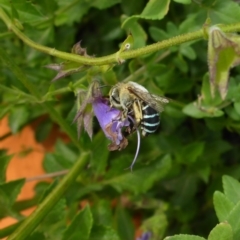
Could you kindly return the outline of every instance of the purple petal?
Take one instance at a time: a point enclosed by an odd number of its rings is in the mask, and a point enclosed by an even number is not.
[[[121,115],[121,111],[117,109],[111,108],[106,100],[102,98],[95,98],[93,102],[93,110],[98,120],[100,125],[106,136],[108,138],[116,145],[120,145],[124,138],[122,134],[122,128],[126,126],[129,126],[130,122],[126,120],[122,121],[120,117]]]
[[[120,114],[120,110],[115,109],[110,107],[104,99],[100,98],[93,100],[93,109],[94,113],[97,118],[102,129],[104,130],[109,123],[113,122],[113,120],[117,119]]]

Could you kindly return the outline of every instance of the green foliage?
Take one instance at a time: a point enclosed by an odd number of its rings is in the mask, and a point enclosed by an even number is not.
[[[236,35],[230,36],[232,35],[224,35],[219,28],[215,27],[211,27],[209,32],[208,57],[210,74],[210,78],[212,95],[215,96],[215,89],[218,88],[220,94],[223,100],[225,98],[227,93],[228,79],[229,72],[231,67],[238,65],[240,61],[240,50],[239,46],[240,40]]]
[[[7,117],[11,132],[0,136],[0,142],[12,134],[19,134],[23,127],[34,121],[39,122],[35,129],[35,137],[40,143],[48,138],[53,128],[67,135],[70,141],[65,141],[58,136],[53,152],[45,154],[43,164],[45,171],[51,173],[68,170],[68,174],[63,179],[60,175],[50,184],[43,181],[36,186],[36,197],[28,200],[29,204],[16,201],[24,183],[23,179],[6,181],[6,169],[11,158],[6,151],[0,151],[0,219],[9,216],[16,218],[20,223],[0,231],[1,238],[10,234],[9,239],[37,239],[131,240],[141,231],[143,240],[148,232],[152,236],[148,240],[240,240],[240,218],[239,147],[240,119],[239,34],[240,5],[238,1],[214,0],[154,0],[150,1],[142,0],[94,0],[12,1],[0,0],[0,60],[0,119]],[[137,139],[135,133],[128,136],[128,146],[120,151],[108,151],[108,141],[95,118],[92,125],[87,120],[83,125],[93,130],[85,129],[77,138],[77,127],[73,120],[79,107],[77,97],[79,90],[87,90],[93,79],[99,80],[104,97],[108,95],[110,87],[120,81],[136,81],[153,93],[170,99],[161,116],[160,130],[142,139],[137,161],[132,172],[128,169],[136,151]],[[37,211],[26,219],[20,212],[37,201],[39,205]],[[91,112],[92,107],[89,103],[85,112]],[[91,103],[91,90],[87,97]],[[223,192],[221,192],[221,178],[223,183]]]
[[[228,240],[233,239],[233,235],[231,226],[227,223],[221,223],[217,225],[210,233],[208,237],[208,240],[217,240],[215,239],[224,240]]]
[[[64,233],[63,238],[63,240],[76,240],[80,238],[84,239],[89,239],[90,232],[92,227],[92,223],[93,221],[92,216],[90,210],[91,209],[87,206],[80,212],[76,216],[68,227]]]
[[[0,183],[4,183],[6,180],[6,171],[9,161],[10,163],[11,157],[12,156],[8,156],[6,153],[6,151],[2,150],[0,152]]]
[[[25,125],[28,120],[29,116],[28,108],[24,106],[17,106],[15,109],[13,106],[9,115],[9,125],[11,129],[12,133],[14,133],[18,132],[23,125]]]
[[[119,206],[118,206],[116,210],[115,217],[115,225],[120,237],[120,239],[123,239],[130,240],[134,238],[134,226],[131,219],[130,215],[128,213],[123,207]]]
[[[240,200],[238,196],[239,194],[240,187],[240,183],[233,178],[229,176],[223,176],[223,185],[224,193],[221,193],[217,191],[214,194],[214,206],[218,217],[220,222],[222,222],[213,229],[209,236],[209,239],[223,239],[239,239],[240,235],[239,230],[239,219],[237,215],[239,211],[240,207]],[[234,195],[232,194],[237,194],[238,195]]]
[[[13,216],[15,217],[19,215],[12,210],[12,208],[15,201],[22,188],[25,181],[23,180],[25,179],[21,179],[13,181],[12,181],[0,184],[0,213],[1,211],[0,217],[2,218],[6,216]]]
[[[182,235],[178,235],[170,237],[169,237],[166,239],[164,240],[169,240],[167,239],[172,240],[205,240],[207,239],[197,236],[192,235],[188,235],[180,234]]]

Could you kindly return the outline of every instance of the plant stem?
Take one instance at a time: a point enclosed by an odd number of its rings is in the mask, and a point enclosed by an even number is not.
[[[89,154],[87,153],[82,153],[82,154],[73,167],[69,172],[61,181],[57,187],[51,192],[31,215],[17,228],[15,232],[9,236],[8,240],[25,240],[38,225],[43,219],[57,203],[61,197],[73,182],[82,170],[83,168],[86,164],[89,158]]]
[[[78,85],[79,85],[86,80],[86,77],[85,76],[83,77],[79,80],[77,82],[73,83],[71,87],[67,86],[68,87],[64,87],[50,92],[48,92],[41,98],[44,99],[49,99],[47,98],[55,95],[64,93],[69,92],[73,92],[75,93],[76,88],[77,90]],[[0,86],[1,88],[1,84]]]
[[[76,62],[88,65],[104,65],[113,63],[117,62],[119,58],[124,59],[128,59],[141,56],[147,54],[154,52],[190,41],[200,39],[205,37],[206,33],[206,29],[202,29],[194,32],[184,34],[159,42],[134,50],[127,51],[120,53],[117,58],[117,53],[112,54],[104,57],[92,58],[81,56],[74,54],[59,51],[53,48],[50,48],[36,43],[30,39],[15,26],[10,19],[3,10],[4,9],[0,8],[0,18],[4,21],[8,28],[16,34],[24,43],[33,48],[37,50],[56,57],[74,62]],[[240,31],[240,23],[235,23],[237,24],[222,25],[221,30],[225,32],[235,32]]]

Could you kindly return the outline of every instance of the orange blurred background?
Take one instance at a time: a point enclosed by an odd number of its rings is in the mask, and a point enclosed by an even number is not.
[[[47,139],[42,143],[38,143],[35,139],[35,135],[34,130],[36,127],[43,119],[39,119],[31,124],[23,128],[20,133],[14,134],[16,135],[11,135],[0,142],[0,149],[6,149],[8,154],[12,154],[13,156],[8,166],[6,174],[7,181],[15,180],[21,178],[30,178],[45,174],[42,164],[45,153],[53,151],[56,140],[60,138],[65,142],[68,142],[69,140],[68,136],[60,131],[58,127],[55,125]],[[31,182],[26,182],[19,195],[18,196],[17,200],[24,200],[32,198],[34,195],[34,187],[38,181],[29,181]],[[4,119],[0,120],[0,138],[11,131],[8,125],[8,120],[6,116]],[[0,229],[4,228],[17,222],[17,220],[11,217],[7,217],[0,220]],[[136,228],[135,237],[140,236],[142,232],[139,228],[141,221],[141,216],[136,216],[133,220],[134,224]],[[32,207],[21,212],[23,215],[27,216],[32,213],[35,208],[36,207]],[[86,201],[82,201],[79,206],[83,207],[86,203]],[[44,181],[51,181],[51,179],[47,179]],[[25,151],[28,154],[24,154]]]
[[[60,132],[58,127],[54,126],[48,138],[42,143],[38,143],[35,139],[34,134],[35,136],[34,130],[39,123],[43,119],[38,119],[38,120],[27,126],[22,129],[21,132],[14,135],[11,135],[0,142],[0,149],[6,149],[8,154],[12,154],[13,156],[8,166],[6,174],[7,181],[15,180],[21,178],[29,178],[44,174],[44,170],[42,166],[42,161],[46,152],[52,151],[55,143],[56,139],[60,137],[65,141],[69,141],[68,140],[67,136]],[[29,181],[31,182],[26,182],[19,195],[17,199],[20,200],[24,200],[32,198],[34,195],[34,187],[38,181]],[[8,125],[8,121],[7,116],[0,121],[0,138],[11,131]],[[18,221],[12,217],[8,217],[0,220],[0,229],[8,226]],[[35,208],[29,208],[31,209],[24,210],[22,214],[28,216]]]

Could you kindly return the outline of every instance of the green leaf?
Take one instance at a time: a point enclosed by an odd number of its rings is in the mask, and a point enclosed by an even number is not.
[[[127,211],[121,206],[118,206],[116,210],[115,217],[115,222],[117,231],[121,239],[127,240],[131,240],[134,239],[134,226],[131,218]]]
[[[43,233],[37,232],[32,233],[34,234],[30,234],[32,235],[28,237],[28,240],[46,240],[44,239],[48,240],[47,239],[44,235]]]
[[[220,223],[221,222],[226,221],[227,217],[232,209],[233,209],[234,205],[234,203],[229,200],[224,194],[218,191],[215,191],[214,194],[213,201],[215,210]]]
[[[66,206],[66,200],[64,199],[60,199],[50,212],[47,214],[42,223],[42,226],[39,227],[49,228],[51,224],[54,224],[60,220],[64,219],[64,218],[66,214],[66,210],[65,212]]]
[[[4,183],[6,180],[6,170],[9,163],[12,157],[11,155],[6,155],[6,151],[2,150],[0,150],[0,183]]]
[[[12,108],[10,113],[9,116],[9,125],[13,134],[17,133],[21,128],[23,126],[28,122],[29,117],[30,113],[27,107],[25,106],[17,106],[19,107]]]
[[[19,193],[20,193],[21,189],[22,188],[25,181],[24,179],[20,179],[20,180],[11,181],[9,182],[0,184],[0,218],[2,218],[6,216],[14,216],[16,217],[14,212],[13,212],[11,208],[16,200]]]
[[[43,163],[44,169],[48,172],[52,172],[59,171],[71,168],[75,162],[77,158],[77,155],[73,149],[72,149],[60,140],[58,140],[56,145],[56,149],[55,153],[49,153],[45,154]]]
[[[229,106],[226,110],[227,116],[231,119],[238,122],[239,120],[240,122],[240,116],[236,110],[237,109],[231,106]]]
[[[24,179],[18,179],[20,180],[16,180],[1,184],[0,185],[0,192],[1,192],[0,196],[0,200],[1,204],[5,204],[8,206],[12,206],[16,199],[25,181]]]
[[[213,228],[208,237],[208,240],[232,240],[233,238],[233,234],[232,229],[230,225],[228,223],[224,222],[225,223],[221,223],[217,225],[217,226]]]
[[[164,235],[168,225],[168,222],[167,217],[165,211],[166,211],[165,207],[166,208],[162,203],[161,206],[155,211],[154,215],[146,219],[143,223],[141,227],[143,230],[151,232],[153,236],[157,237],[160,239],[162,239]],[[162,224],[159,224],[160,223]],[[154,237],[153,238],[154,240]]]
[[[177,55],[174,59],[174,63],[181,72],[186,73],[188,72],[188,65],[186,61],[183,57],[182,55]]]
[[[144,0],[139,0],[136,2],[137,1],[122,0],[121,3],[121,8],[122,8],[125,15],[130,16],[136,13],[137,13],[141,12],[145,5],[146,4]]]
[[[10,12],[12,9],[12,4],[15,9],[16,9],[19,16],[19,20],[23,22],[26,22],[31,23],[43,20],[46,18],[39,10],[36,6],[36,5],[31,2],[32,1],[16,0],[12,1],[4,0],[0,0],[0,6],[2,6],[2,7]]]
[[[218,27],[214,26],[209,29],[208,53],[209,74],[210,76],[211,90],[212,96],[215,96],[216,89],[218,89],[222,99],[225,99],[228,89],[229,74],[230,68],[240,64],[240,50],[239,41],[237,37],[232,37],[232,35],[223,33]]]
[[[46,172],[53,172],[60,171],[66,169],[63,165],[64,159],[60,156],[61,157],[57,157],[56,155],[50,153],[46,153],[48,154],[45,154],[43,162],[43,166]]]
[[[183,113],[185,113],[185,114],[195,118],[215,117],[219,117],[224,115],[224,113],[223,111],[218,109],[214,107],[210,107],[207,109],[201,109],[197,106],[196,102],[194,102],[187,105],[183,108]]]
[[[64,199],[60,199],[55,205],[44,218],[42,222],[39,224],[38,229],[40,231],[45,233],[45,235],[47,235],[49,239],[61,239],[64,231],[66,228],[66,213],[67,215],[66,208],[66,200]]]
[[[129,172],[104,181],[103,184],[109,184],[111,185],[119,191],[128,190],[129,190],[136,194],[139,193],[146,192],[154,183],[156,181],[164,177],[168,172],[171,168],[172,163],[171,156],[167,155],[164,157],[159,161],[149,166],[139,170],[133,170],[133,172]]]
[[[240,210],[240,201],[239,201],[232,210],[229,214],[226,220],[231,226],[233,231],[234,235],[233,239],[240,239],[240,228],[239,230],[240,222],[239,214]]]
[[[120,239],[115,230],[108,226],[98,225],[100,226],[94,226],[91,232],[91,234],[89,238],[89,240],[120,240]]]
[[[164,65],[160,64],[153,64],[147,68],[149,73],[148,72],[149,76],[153,76],[155,77],[155,81],[158,87],[164,90],[165,93],[173,93],[188,92],[192,88],[193,82],[187,78],[182,78],[182,81],[179,81],[179,77],[174,76],[175,68],[175,67],[170,68]],[[153,75],[152,73],[153,70]]]
[[[73,220],[66,230],[64,234],[63,240],[78,240],[80,239],[85,240],[89,239],[90,233],[92,227],[93,221],[92,215],[90,209],[91,208],[87,205],[84,209],[79,212]]]
[[[195,142],[188,144],[189,145],[183,147],[180,152],[179,155],[179,162],[186,163],[192,163],[196,161],[199,156],[201,156],[204,150],[205,144],[204,142]]]
[[[221,95],[223,99],[225,98],[227,90],[228,80],[229,71],[232,65],[236,55],[235,54],[234,50],[230,48],[228,49],[229,48],[222,50],[219,54],[219,58],[216,64],[217,71],[216,74],[216,78],[215,80],[217,84]]]
[[[164,0],[160,1],[156,0],[152,0],[148,2],[140,16],[140,17],[145,19],[160,20],[168,13],[169,9],[170,0]]]
[[[190,4],[191,2],[191,0],[174,0],[174,2],[185,4]]]
[[[169,237],[164,238],[164,240],[207,240],[204,238],[199,236],[191,235],[180,234],[180,235],[169,236]]]
[[[209,182],[209,178],[211,173],[211,167],[209,166],[202,166],[204,167],[200,167],[197,171],[198,174],[203,181],[207,184]]]
[[[169,36],[165,31],[154,26],[151,26],[149,29],[150,36],[154,39],[152,40],[159,41],[160,41],[168,38]]]
[[[53,124],[49,119],[45,119],[47,120],[41,122],[37,127],[35,131],[36,136],[36,140],[39,142],[43,142],[49,135],[51,130],[52,130]]]
[[[201,104],[203,108],[207,108],[211,109],[211,107],[214,108],[214,106],[218,106],[219,105],[223,102],[219,94],[217,94],[214,96],[212,96],[211,91],[211,85],[209,81],[209,74],[205,74],[203,78],[202,86],[201,91],[201,95],[202,99]]]
[[[199,29],[199,24],[198,26],[199,22],[195,19],[197,18],[197,13],[192,13],[194,14],[188,14],[188,18],[187,18],[183,21],[181,23],[179,27],[179,33],[181,34],[185,34],[183,33],[194,31],[198,29]],[[190,42],[187,44],[192,44],[195,42]]]
[[[75,22],[80,22],[83,16],[87,13],[91,6],[91,2],[87,1],[81,1],[71,0],[67,1],[63,0],[58,0],[57,2],[60,7],[60,9],[64,9],[65,10],[60,13],[62,14],[57,14],[57,15],[54,20],[56,25],[59,26],[64,24],[71,25]]]
[[[0,119],[1,119],[10,112],[13,106],[14,105],[10,104],[7,106],[0,106]]]
[[[126,29],[127,30],[129,29],[133,35],[135,42],[134,46],[137,48],[141,47],[139,40],[138,41],[139,36],[143,36],[143,32],[145,33],[139,25],[138,27],[137,19],[142,18],[142,19],[161,20],[168,12],[169,8],[170,0],[161,0],[163,1],[156,0],[153,0],[149,1],[140,15],[134,15],[130,17],[126,18],[122,24],[122,28]]]
[[[104,152],[103,149],[107,149],[107,146],[109,143],[108,139],[106,138],[102,132],[99,132],[98,134],[94,136],[92,144],[92,161],[96,176],[97,176],[104,173],[107,165],[108,155],[109,157],[109,151],[105,150]]]
[[[192,47],[185,44],[183,44],[181,45],[179,50],[181,54],[191,60],[195,60],[197,56],[196,57],[196,53]]]
[[[111,226],[112,224],[112,210],[110,204],[110,202],[106,200],[101,199],[95,204],[94,204],[91,210],[92,210],[93,217],[94,219],[94,223],[98,225],[107,226]]]
[[[238,115],[240,116],[240,102],[234,102],[234,108]]]
[[[240,13],[240,7],[238,3],[233,1],[217,0],[219,1],[214,1],[214,4],[212,4],[211,11],[209,12],[209,16],[213,24],[226,23],[234,23],[238,22],[239,17]]]
[[[68,144],[64,143],[62,140],[58,140],[56,144],[56,152],[57,156],[61,156],[65,158],[69,163],[74,163],[76,160],[78,156],[75,151],[68,146]]]
[[[51,192],[57,185],[58,184],[58,180],[56,179],[50,184],[49,184],[42,182],[39,183],[36,189],[36,192],[39,194],[41,194],[41,197],[39,199],[40,204]]]
[[[47,13],[49,14],[47,15],[50,15],[54,13],[55,10],[56,12],[57,6],[57,0],[51,1],[45,0],[40,1],[36,2],[38,3],[40,8]]]
[[[106,0],[95,0],[91,1],[92,8],[93,7],[95,7],[102,10],[103,9],[111,7],[116,4],[121,2],[121,0],[110,0],[112,1]]]
[[[125,22],[122,24],[122,28],[126,30],[126,31],[130,31],[133,37],[134,41],[134,48],[139,48],[144,46],[147,39],[147,35],[145,31],[142,27],[137,21],[137,19],[133,18],[132,18],[128,20],[130,21]]]
[[[228,199],[232,202],[236,204],[237,203],[240,201],[240,183],[235,179],[229,176],[225,175],[222,180],[223,181],[223,185],[224,193]]]
[[[180,176],[173,180],[172,187],[175,193],[172,197],[172,201],[173,201],[175,205],[180,206],[184,206],[192,201],[194,195],[196,194],[197,190],[197,185],[198,179],[196,175],[194,174],[189,175],[185,175],[187,174]],[[184,218],[186,215],[187,214],[184,214]]]
[[[36,31],[35,27],[28,26],[27,29],[25,26],[25,34],[34,41],[35,41],[39,44],[44,45],[49,45],[53,44],[55,36],[55,34],[53,26],[49,26],[46,28]],[[27,58],[26,56],[26,61],[32,63],[36,61],[39,61],[39,57],[41,59],[42,57],[42,53],[31,48],[26,52]],[[42,64],[46,64],[46,61],[43,61],[43,58],[42,60]],[[37,76],[37,73],[36,74]],[[40,75],[41,77],[41,74]]]

